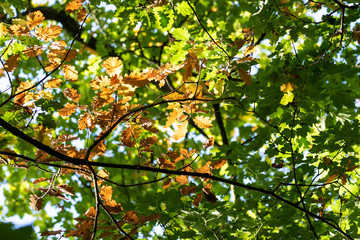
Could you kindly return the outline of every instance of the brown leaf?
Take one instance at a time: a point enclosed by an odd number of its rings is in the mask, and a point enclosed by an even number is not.
[[[174,163],[173,163],[169,160],[162,156],[163,157],[159,157],[158,160],[159,163],[161,168],[171,169],[175,169],[176,168]]]
[[[203,196],[200,192],[196,197],[192,203],[194,206],[198,207],[202,199]]]
[[[226,164],[227,160],[225,159],[221,159],[211,162],[210,166],[211,166],[212,169],[219,169]]]
[[[237,68],[238,72],[240,76],[240,79],[244,81],[245,85],[252,85],[252,78],[250,74],[246,71],[240,68]]]
[[[122,131],[121,136],[121,140],[124,145],[128,147],[132,147],[135,146],[135,140],[133,140],[132,135],[134,128],[130,126],[128,127],[124,130]]]
[[[22,52],[25,54],[29,57],[33,57],[41,55],[42,51],[41,47],[37,45],[33,45],[35,46],[29,47],[25,50]]]
[[[332,175],[327,178],[325,183],[328,183],[326,184],[333,182],[334,180],[338,175],[339,174],[334,174]]]
[[[135,87],[141,87],[146,85],[150,82],[144,75],[133,73],[132,73],[128,76],[125,75],[123,78],[123,83],[128,84]]]
[[[84,130],[82,129],[89,128],[90,130],[94,129],[95,125],[95,121],[94,117],[93,117],[87,113],[82,114],[78,121],[78,126],[79,130]]]
[[[100,194],[101,198],[105,201],[110,201],[112,198],[113,188],[111,186],[105,185],[100,189]]]
[[[75,102],[79,102],[80,98],[81,98],[81,94],[78,93],[76,89],[68,88],[66,88],[63,92],[64,96],[74,101]]]
[[[151,136],[153,137],[149,137],[144,139],[140,141],[140,148],[144,148],[142,147],[146,148],[149,147],[153,144],[155,144],[158,140],[156,136]]]
[[[110,213],[117,214],[123,211],[123,207],[122,209],[121,204],[116,203],[115,199],[110,201],[106,201],[104,205],[107,210],[109,210]]]
[[[52,188],[53,189],[48,190],[48,188],[39,188],[37,189],[43,193],[47,193],[48,196],[51,196],[59,198],[64,200],[68,200],[64,195],[59,192],[61,191],[56,191],[56,190]]]
[[[125,222],[130,223],[135,225],[139,222],[139,218],[137,216],[137,212],[133,210],[129,210],[131,211],[126,212],[125,216],[123,218]]]
[[[213,146],[214,144],[214,137],[213,136],[208,139],[204,141],[203,146],[205,149],[206,149]]]
[[[173,110],[167,118],[167,121],[165,126],[163,127],[166,128],[167,128],[171,126],[180,116],[183,112],[183,109],[179,107],[174,109]]]
[[[58,230],[54,231],[45,231],[41,233],[41,236],[51,236],[61,234],[63,233],[63,230]]]
[[[23,36],[28,36],[30,31],[28,27],[26,26],[15,24],[11,26],[10,27],[11,34],[12,34],[18,37]]]
[[[165,189],[169,188],[171,186],[172,178],[171,180],[170,178],[166,180],[163,184],[162,188]]]
[[[143,216],[139,217],[139,223],[142,224],[143,224],[149,221],[153,221],[161,218],[161,215],[159,214],[153,214],[149,216]]]
[[[198,127],[204,129],[213,127],[212,126],[212,122],[209,117],[200,116],[196,116],[198,117],[195,117],[194,121],[195,123]]]
[[[176,176],[175,179],[175,181],[183,185],[188,184],[186,183],[190,183],[188,181],[188,177],[183,175],[179,175],[181,176]]]
[[[77,14],[77,20],[80,22],[84,21],[86,17],[87,13],[86,9],[84,8],[85,7],[81,8],[79,12]]]
[[[38,211],[42,209],[43,207],[43,199],[38,197],[37,195],[31,194],[30,197],[30,205],[34,210]]]
[[[197,169],[196,172],[201,173],[210,173],[210,167],[211,161],[209,161],[202,167]]]
[[[72,196],[74,196],[75,192],[76,191],[74,191],[72,186],[68,186],[67,184],[60,184],[62,185],[57,185],[57,188],[61,189],[59,190],[61,191]]]
[[[36,35],[39,39],[43,39],[46,42],[48,42],[54,38],[58,37],[62,30],[63,29],[59,26],[53,25],[52,25],[44,27],[42,26],[36,29],[35,33]]]
[[[187,195],[191,193],[195,193],[197,190],[197,186],[185,186],[181,188],[180,191],[181,195]]]
[[[50,179],[51,178],[46,178],[43,177],[39,178],[33,181],[33,184],[35,184],[45,181],[49,181]]]
[[[212,204],[215,204],[217,201],[216,195],[213,193],[211,191],[212,184],[208,183],[209,184],[205,185],[202,189],[205,196],[205,199]]]
[[[52,79],[48,81],[45,84],[45,88],[51,88],[49,89],[56,88],[57,88],[61,86],[62,80],[60,79]]]
[[[344,173],[341,177],[342,185],[345,185],[347,182],[347,175],[345,174]]]

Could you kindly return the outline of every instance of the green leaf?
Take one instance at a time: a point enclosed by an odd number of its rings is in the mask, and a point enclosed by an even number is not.
[[[190,34],[189,34],[187,29],[181,28],[176,28],[172,33],[174,37],[178,40],[181,40],[186,41],[190,39]]]

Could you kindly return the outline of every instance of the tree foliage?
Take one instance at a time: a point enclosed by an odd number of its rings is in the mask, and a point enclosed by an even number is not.
[[[360,129],[358,109],[360,92],[358,57],[360,40],[359,5],[357,0],[264,0],[212,1],[164,0],[105,1],[93,0],[54,1],[40,5],[25,0],[7,1],[1,0],[0,33],[1,92],[0,99],[0,152],[2,181],[10,185],[4,190],[8,209],[7,216],[30,214],[38,216],[34,224],[43,238],[126,239],[359,239],[359,173]],[[45,205],[58,209],[54,217],[48,217]]]

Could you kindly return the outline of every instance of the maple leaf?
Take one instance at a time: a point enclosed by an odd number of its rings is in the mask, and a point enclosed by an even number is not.
[[[200,116],[196,116],[194,120],[195,124],[199,127],[203,129],[210,128],[212,127],[212,122],[209,117]]]
[[[74,12],[79,9],[82,5],[81,2],[82,4],[82,0],[74,0],[70,2],[69,2],[66,7],[65,10],[65,11],[71,13],[69,12]]]
[[[66,65],[63,65],[63,71],[65,74],[65,78],[70,81],[74,82],[78,80],[78,72],[76,71],[74,66],[68,65],[64,64]]]
[[[37,11],[35,12],[29,13],[27,16],[28,28],[29,26],[30,30],[34,29],[34,28],[42,23],[45,19],[45,18],[41,12],[42,11]]]
[[[128,84],[135,87],[141,87],[146,85],[150,82],[144,75],[133,73],[132,72],[129,76],[125,75],[123,78],[123,83]]]
[[[111,57],[104,61],[104,62],[101,66],[105,68],[106,72],[109,76],[114,76],[115,74],[120,75],[120,74],[122,70],[122,61],[117,58],[119,57]]]
[[[183,122],[179,124],[178,124],[177,128],[174,132],[173,138],[176,140],[178,140],[186,136],[188,124],[188,121],[185,121]]]
[[[111,186],[105,185],[106,186],[102,186],[102,188],[100,190],[100,194],[101,198],[105,201],[110,201],[112,199],[113,189]]]
[[[37,195],[31,194],[30,197],[30,205],[34,210],[38,211],[42,209],[43,207],[43,199],[38,197]]]
[[[56,78],[52,79],[46,82],[45,84],[45,88],[51,88],[49,89],[56,88],[57,88],[61,86],[62,80],[60,79],[54,79]]]
[[[76,104],[72,103],[66,103],[66,104],[63,109],[59,109],[58,112],[60,117],[61,116],[63,117],[72,115],[74,112],[75,114],[75,112],[78,107]]]
[[[58,37],[62,30],[63,29],[59,26],[53,25],[49,25],[51,26],[44,27],[42,26],[36,29],[35,32],[36,36],[40,39],[42,39],[46,42],[48,42],[54,38]]]
[[[66,88],[63,92],[64,96],[74,101],[75,102],[79,102],[80,98],[81,98],[81,94],[78,93],[76,89]]]
[[[214,137],[213,136],[208,139],[204,141],[203,146],[205,149],[206,149],[213,146],[214,144]]]
[[[188,182],[188,177],[183,175],[179,175],[181,176],[176,176],[175,179],[175,181],[180,183],[180,184],[184,185],[190,182]]]
[[[5,63],[4,68],[7,72],[11,72],[15,70],[20,59],[20,54],[16,54],[12,55],[7,59]]]

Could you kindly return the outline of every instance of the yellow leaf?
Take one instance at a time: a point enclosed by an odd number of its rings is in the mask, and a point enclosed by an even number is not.
[[[81,94],[78,93],[76,89],[72,89],[66,88],[63,92],[65,97],[66,97],[74,101],[75,102],[79,102],[80,98],[81,98]]]
[[[181,123],[177,126],[177,130],[174,131],[174,136],[172,137],[176,140],[178,140],[186,136],[188,124],[188,121],[186,121]]]
[[[212,122],[209,117],[200,116],[196,116],[198,117],[195,117],[194,121],[197,126],[203,129],[210,128],[212,127]]]
[[[58,110],[59,116],[69,116],[74,113],[75,113],[76,110],[78,106],[73,103],[66,103],[66,104],[63,109],[60,109]]]
[[[291,92],[298,87],[296,86],[298,85],[293,84],[289,82],[288,82],[285,84],[281,85],[280,89],[282,93],[283,92]]]
[[[68,80],[73,82],[78,80],[78,72],[76,71],[74,66],[68,65],[63,65],[63,71],[65,74],[65,78]]]
[[[0,23],[0,37],[8,34],[8,30],[6,26],[2,23]]]
[[[121,60],[118,59],[118,57],[111,57],[104,61],[104,62],[101,66],[105,68],[106,72],[109,76],[111,76],[116,75],[114,74],[120,75],[120,74],[122,70],[122,65],[123,67]]]
[[[11,26],[10,25],[11,34],[12,34],[18,37],[23,36],[28,36],[30,31],[28,27],[26,26],[16,24]]]
[[[39,25],[43,22],[45,18],[41,12],[39,11],[35,11],[37,12],[33,12],[27,15],[28,25],[30,29],[31,30],[35,28],[35,27]]]

